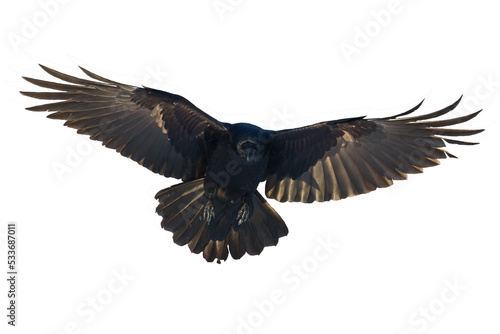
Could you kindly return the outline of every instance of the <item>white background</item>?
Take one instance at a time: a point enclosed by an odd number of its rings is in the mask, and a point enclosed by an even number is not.
[[[500,296],[498,194],[498,115],[500,108],[500,60],[498,11],[491,1],[284,1],[107,1],[24,1],[11,2],[0,11],[2,25],[1,110],[1,264],[6,263],[5,236],[7,222],[18,223],[18,326],[14,329],[6,325],[7,286],[4,278],[0,284],[1,328],[11,333],[374,333],[499,333]],[[161,230],[154,193],[179,181],[162,177],[62,126],[62,122],[46,119],[44,114],[23,110],[38,102],[18,94],[18,90],[37,90],[20,76],[50,79],[37,62],[74,75],[81,75],[78,64],[106,77],[131,84],[151,86],[183,95],[212,116],[227,122],[247,121],[271,129],[301,126],[318,121],[364,115],[379,117],[405,111],[426,97],[421,113],[448,105],[464,93],[464,102],[451,117],[485,108],[467,127],[487,129],[473,139],[482,143],[477,146],[448,148],[461,159],[451,159],[392,187],[342,201],[308,205],[270,202],[285,220],[291,233],[257,257],[248,256],[216,265],[172,243],[171,233]],[[339,244],[332,254],[323,251],[320,240]],[[71,170],[58,178],[53,165],[66,165]],[[357,51],[349,56],[341,50],[349,45]],[[115,280],[118,272],[124,274],[124,281]],[[226,11],[217,10],[214,4],[225,5]]]

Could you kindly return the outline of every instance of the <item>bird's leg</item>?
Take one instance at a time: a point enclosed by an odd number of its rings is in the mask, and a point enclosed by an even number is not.
[[[215,215],[215,213],[213,203],[210,199],[205,205],[203,212],[203,218],[207,223],[207,225],[209,225],[214,217]]]
[[[215,216],[215,212],[214,207],[212,200],[215,196],[215,192],[216,192],[214,188],[212,188],[207,191],[209,199],[205,205],[205,206],[203,210],[203,218],[207,223],[207,225],[209,225]]]
[[[247,221],[249,217],[250,211],[249,205],[246,203],[246,199],[244,196],[243,200],[243,204],[240,209],[238,213],[237,218],[238,225],[240,225]]]

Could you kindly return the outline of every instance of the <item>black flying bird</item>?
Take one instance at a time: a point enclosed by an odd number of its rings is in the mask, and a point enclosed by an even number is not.
[[[156,212],[163,218],[160,226],[173,233],[173,241],[179,245],[187,244],[193,253],[202,253],[206,261],[226,260],[229,253],[237,260],[245,254],[257,255],[267,246],[276,245],[279,238],[287,235],[288,230],[283,220],[256,189],[259,183],[266,181],[265,192],[267,197],[283,202],[304,202],[338,200],[392,185],[393,181],[406,179],[408,173],[421,173],[423,168],[438,165],[438,159],[455,156],[443,149],[446,143],[464,145],[475,144],[447,137],[474,135],[482,131],[442,128],[468,121],[477,115],[479,111],[465,116],[443,120],[430,120],[454,110],[460,100],[438,111],[419,116],[403,117],[415,111],[422,103],[408,111],[391,117],[370,119],[359,117],[322,122],[300,128],[277,131],[265,130],[251,124],[243,123],[232,124],[221,122],[205,113],[183,97],[147,87],[136,87],[109,80],[81,68],[93,80],[81,79],[41,66],[49,74],[68,83],[58,83],[29,78],[24,78],[35,85],[53,90],[49,92],[21,92],[36,99],[60,101],[27,108],[32,111],[49,111],[48,118],[65,120],[64,125],[77,129],[79,134],[86,134],[154,172],[164,176],[182,179],[183,182],[158,192],[156,196],[159,202]]]

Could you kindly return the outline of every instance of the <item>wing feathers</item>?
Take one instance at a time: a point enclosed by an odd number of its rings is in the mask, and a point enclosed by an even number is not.
[[[68,83],[59,83],[29,78],[24,78],[29,82],[40,87],[57,91],[49,92],[20,92],[25,95],[36,99],[58,101],[26,108],[31,111],[50,111],[49,118],[66,120],[64,125],[77,129],[77,133],[89,135],[91,139],[102,141],[105,146],[116,150],[125,156],[131,158],[148,169],[166,176],[180,178],[186,180],[203,176],[211,147],[200,147],[200,139],[207,139],[207,143],[212,143],[226,131],[223,125],[197,108],[183,97],[154,89],[136,87],[119,83],[102,77],[81,67],[84,73],[96,81],[78,78],[40,65],[47,73]]]
[[[451,112],[459,103],[461,98],[452,104],[435,112],[411,117],[399,118],[412,113],[420,107],[422,102],[412,109],[393,117],[370,119],[356,118],[320,123],[303,128],[279,131],[272,138],[273,147],[281,148],[279,157],[271,155],[270,160],[274,164],[266,183],[266,196],[282,201],[294,201],[305,202],[335,200],[370,192],[378,188],[390,186],[394,180],[405,180],[408,174],[422,173],[424,168],[439,165],[439,159],[455,156],[443,149],[446,144],[474,145],[475,143],[451,139],[445,137],[468,136],[478,134],[484,130],[450,129],[444,127],[464,123],[476,117],[480,111],[458,117],[441,120],[430,120]]]
[[[393,119],[410,114],[414,112],[415,111],[420,108],[423,103],[425,99],[424,99],[420,102],[414,107],[405,112],[389,117],[383,118],[380,119],[385,119],[385,120],[389,119]]]
[[[430,113],[418,116],[403,118],[395,119],[395,121],[400,122],[415,122],[420,120],[424,120],[438,117],[444,115],[449,112],[455,109],[458,105],[460,102],[463,96],[460,96],[459,99],[450,105],[435,112]]]
[[[92,85],[85,86],[77,85],[71,85],[35,79],[27,77],[22,77],[27,81],[40,87],[62,91],[72,92],[75,91],[95,96],[103,96],[113,98],[116,96],[116,89],[112,87],[107,86],[96,83]],[[31,92],[20,92],[23,94],[28,94]]]

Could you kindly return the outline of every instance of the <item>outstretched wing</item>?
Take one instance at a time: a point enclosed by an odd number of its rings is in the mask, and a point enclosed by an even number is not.
[[[90,139],[102,141],[104,145],[117,151],[156,173],[185,180],[195,179],[203,176],[216,138],[227,131],[222,124],[199,109],[183,97],[151,88],[130,86],[106,79],[81,68],[87,75],[96,81],[82,79],[64,74],[40,65],[49,74],[71,84],[64,84],[29,78],[24,79],[38,86],[51,89],[58,92],[20,92],[25,95],[42,100],[58,100],[60,101],[27,108],[32,111],[46,111],[53,112],[46,117],[66,120],[64,125],[78,129],[78,133],[90,135]]]
[[[471,145],[476,144],[444,137],[475,135],[483,130],[446,129],[442,127],[466,122],[476,116],[480,111],[464,116],[451,119],[427,121],[445,114],[454,109],[460,103],[460,99],[451,105],[438,111],[419,116],[400,118],[418,109],[422,103],[404,113],[387,118],[367,119],[363,117],[318,123],[313,125],[295,129],[277,131],[272,138],[269,165],[267,173],[266,195],[279,201],[306,202],[336,200],[369,192],[378,188],[390,186],[394,180],[406,179],[408,173],[421,173],[423,168],[438,165],[438,159],[455,156],[444,150],[445,142],[450,144]]]

